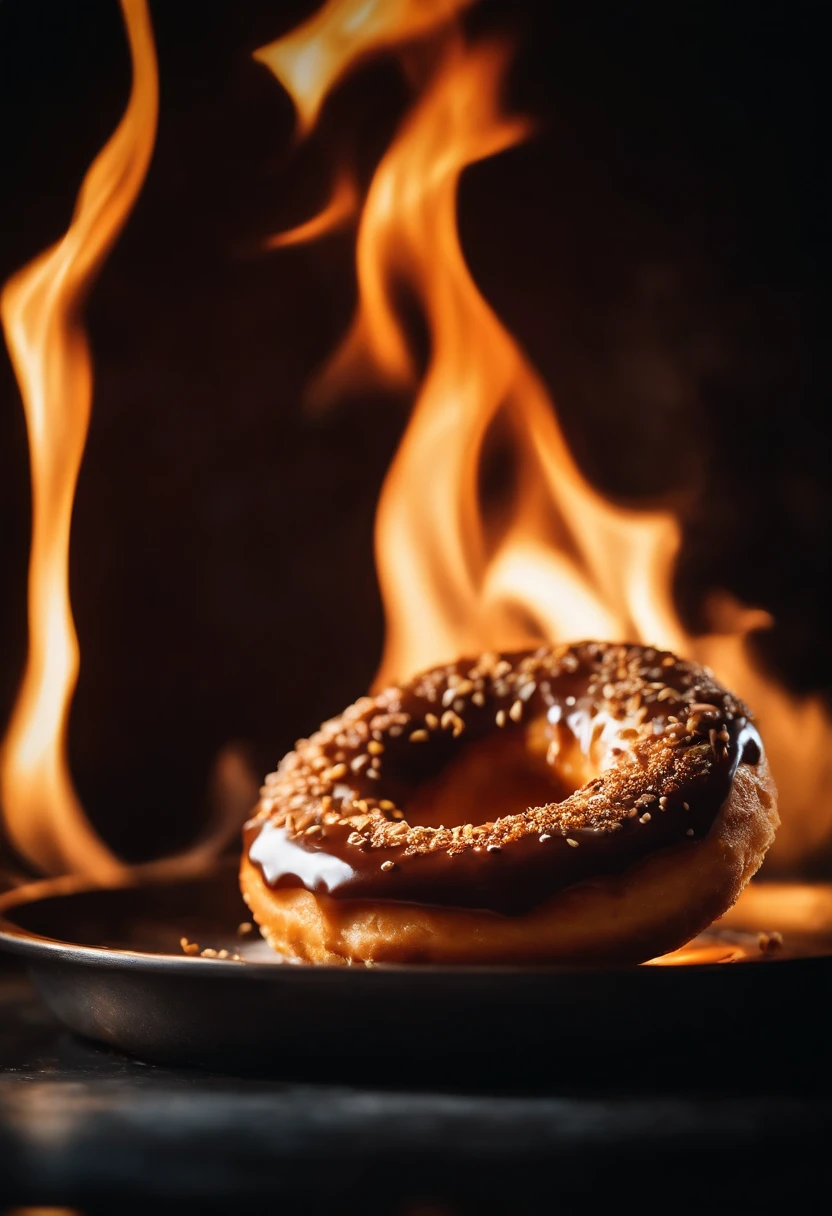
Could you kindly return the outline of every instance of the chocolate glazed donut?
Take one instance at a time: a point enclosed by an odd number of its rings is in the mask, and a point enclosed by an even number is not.
[[[749,710],[715,681],[708,670],[653,648],[588,642],[505,655],[489,654],[426,671],[407,683],[361,699],[286,756],[266,781],[256,813],[245,829],[240,887],[271,946],[290,959],[320,962],[457,962],[642,961],[683,944],[729,907],[761,863],[778,823],[774,785]]]

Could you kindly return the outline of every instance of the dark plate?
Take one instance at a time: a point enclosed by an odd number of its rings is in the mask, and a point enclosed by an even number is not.
[[[552,1078],[607,1086],[616,1079],[657,1084],[681,1071],[704,1082],[730,1060],[739,1085],[753,1075],[796,1070],[815,1076],[827,1057],[832,965],[828,939],[792,939],[791,952],[760,957],[755,936],[725,929],[696,944],[690,958],[737,960],[673,966],[573,967],[300,966],[283,964],[259,937],[241,938],[235,928],[249,917],[238,893],[234,868],[224,866],[209,876],[180,883],[88,890],[69,880],[39,883],[0,898],[0,946],[23,957],[48,1007],[72,1030],[149,1061],[269,1074],[402,1079],[408,1073],[487,1079]],[[242,955],[241,961],[182,955],[181,938]]]

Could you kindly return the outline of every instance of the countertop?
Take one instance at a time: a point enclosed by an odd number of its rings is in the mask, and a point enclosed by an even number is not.
[[[416,1216],[495,1212],[582,1212],[628,1197],[643,1211],[748,1208],[772,1211],[816,1187],[827,1188],[826,1146],[832,1126],[832,1100],[822,1084],[809,1094],[794,1086],[744,1088],[743,1079],[765,1069],[765,1060],[743,1058],[743,1043],[726,1043],[725,1088],[720,1092],[673,1091],[552,1092],[551,1087],[489,1088],[487,1078],[474,1090],[397,1084],[394,1064],[388,1085],[350,1085],[242,1078],[152,1066],[74,1037],[55,1023],[20,970],[5,962],[0,967],[0,1194],[2,1203],[66,1205],[89,1213],[109,1211],[227,1211],[354,1211]],[[526,1027],[517,1049],[533,1051],[540,1028]]]

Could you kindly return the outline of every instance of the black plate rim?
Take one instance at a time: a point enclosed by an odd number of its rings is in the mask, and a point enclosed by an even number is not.
[[[374,983],[373,976],[405,973],[446,977],[488,975],[585,979],[591,976],[643,976],[642,983],[679,983],[679,972],[693,979],[701,974],[746,971],[748,965],[712,962],[663,967],[630,964],[586,965],[537,964],[533,965],[486,964],[379,964],[368,966],[305,965],[301,963],[261,963],[245,960],[208,958],[86,945],[38,934],[16,924],[5,914],[42,899],[67,898],[96,891],[144,888],[148,891],[164,883],[126,882],[117,886],[106,886],[84,879],[72,876],[31,882],[0,895],[0,949],[36,962],[63,961],[86,966],[165,974],[178,973],[190,976],[244,976],[252,980],[285,981],[289,975],[339,977],[353,984],[358,973],[367,977],[366,983]],[[765,964],[779,967],[832,966],[832,954],[806,957],[767,957]]]

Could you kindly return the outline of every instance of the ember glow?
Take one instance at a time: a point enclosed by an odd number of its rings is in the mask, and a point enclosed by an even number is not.
[[[28,596],[29,650],[22,684],[0,755],[0,800],[9,837],[21,856],[42,871],[55,874],[71,872],[102,880],[114,879],[123,868],[93,832],[78,801],[67,761],[67,721],[79,669],[79,651],[69,597],[68,568],[71,518],[76,485],[90,419],[93,378],[90,351],[83,323],[83,306],[96,275],[126,221],[144,180],[154,145],[158,104],[158,84],[155,51],[146,0],[121,0],[133,64],[132,90],[123,118],[85,176],[67,234],[7,282],[0,298],[4,331],[23,400],[29,439],[33,511]]]
[[[712,633],[694,638],[684,631],[672,597],[673,575],[682,537],[679,521],[669,510],[628,510],[613,505],[589,485],[571,456],[546,389],[518,345],[478,290],[461,250],[456,211],[458,181],[466,166],[509,147],[529,134],[529,123],[503,114],[499,100],[511,56],[503,45],[470,39],[447,11],[432,35],[432,67],[376,172],[363,203],[357,242],[358,309],[351,328],[317,383],[318,395],[329,397],[373,382],[387,387],[411,385],[416,398],[409,424],[383,486],[376,519],[376,565],[386,614],[386,643],[375,687],[465,654],[589,638],[635,642],[667,648],[706,665],[755,709],[780,791],[783,823],[768,866],[799,866],[832,832],[832,722],[820,698],[794,698],[754,664],[746,644],[750,633],[773,624],[765,612],[735,603],[726,594],[712,596]],[[419,7],[426,21],[413,25],[414,5],[331,0],[307,24],[257,54],[287,89],[295,102],[300,132],[309,134],[327,94],[349,70],[376,50],[401,51],[428,32],[429,5]],[[514,493],[495,526],[478,488],[485,443],[498,421],[510,436]],[[393,292],[403,286],[422,308],[431,342],[428,365],[419,379],[410,338]]]

